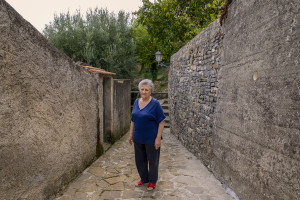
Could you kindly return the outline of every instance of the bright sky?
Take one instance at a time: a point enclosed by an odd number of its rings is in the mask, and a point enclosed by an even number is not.
[[[22,17],[28,21],[34,26],[41,32],[45,25],[52,21],[55,13],[58,14],[63,12],[67,12],[69,10],[72,14],[77,10],[75,9],[80,9],[84,14],[87,9],[91,8],[95,8],[97,6],[100,8],[107,8],[111,12],[118,13],[118,11],[123,10],[126,12],[130,12],[137,11],[142,5],[142,0],[6,0],[18,13],[22,15]]]

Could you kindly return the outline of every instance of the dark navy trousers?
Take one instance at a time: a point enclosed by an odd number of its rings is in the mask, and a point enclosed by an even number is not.
[[[160,149],[156,150],[154,144],[141,144],[134,142],[135,158],[136,166],[140,177],[142,182],[146,183],[151,182],[149,183],[157,184],[156,183],[158,179],[158,169],[159,165]]]

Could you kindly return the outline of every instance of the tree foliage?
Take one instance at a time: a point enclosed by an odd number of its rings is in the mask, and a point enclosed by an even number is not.
[[[135,19],[132,25],[128,14],[122,11],[115,15],[109,12],[105,9],[91,9],[85,13],[84,17],[79,10],[73,16],[69,12],[55,15],[53,22],[47,25],[43,32],[52,44],[64,52],[75,61],[81,61],[93,66],[117,73],[117,78],[133,78],[137,73],[137,62],[141,65],[142,69],[147,69],[151,71],[153,80],[156,80],[157,66],[154,54],[159,48],[163,55],[163,59],[162,63],[169,63],[171,55],[175,53],[202,30],[207,27],[210,23],[218,18],[220,11],[218,8],[224,4],[224,0],[158,0],[153,3],[148,0],[143,0],[143,5],[135,14]]]
[[[99,9],[97,8],[93,10],[91,9],[86,12],[85,17],[78,11],[72,15],[68,12],[55,15],[53,22],[47,25],[43,31],[43,33],[48,40],[56,47],[65,53],[75,61],[79,61],[84,62],[92,66],[100,68],[117,73],[117,78],[132,78],[136,75],[137,69],[137,58],[135,54],[136,45],[133,39],[130,19],[129,14],[122,11],[119,12],[117,16],[113,13],[109,13],[106,9]]]
[[[157,49],[160,49],[164,56],[163,58],[163,62],[168,63],[170,60],[170,56],[176,52],[189,41],[212,22],[217,19],[220,13],[219,7],[224,3],[223,0],[158,0],[153,3],[148,0],[143,0],[143,5],[136,13],[136,20],[134,26],[134,36],[136,40],[139,51],[137,51],[139,58],[139,62],[143,65],[152,66],[153,62],[155,62],[154,58],[154,54]]]

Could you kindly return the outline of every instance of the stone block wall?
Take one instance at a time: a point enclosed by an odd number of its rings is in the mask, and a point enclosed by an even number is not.
[[[114,141],[120,138],[126,133],[128,132],[130,126],[131,106],[131,92],[130,94],[131,89],[130,80],[128,79],[115,79],[113,85],[114,85],[113,94],[113,108],[112,137],[113,141]]]
[[[0,200],[33,199],[51,199],[56,192],[79,172],[85,169],[88,164],[95,158],[97,145],[97,136],[99,132],[98,121],[99,116],[98,107],[98,78],[75,64],[65,55],[52,46],[32,25],[27,22],[10,6],[4,0],[0,0],[0,139]]]
[[[219,27],[214,23],[200,34],[173,56],[169,76],[169,89],[171,129],[185,145],[201,159],[213,172],[216,177],[235,191],[242,200],[292,200],[299,199],[300,192],[300,99],[300,4],[298,0],[284,1],[277,1],[267,0],[263,1],[251,0],[247,1],[235,0],[230,5],[223,26]],[[201,65],[195,56],[195,50],[204,49],[200,44],[212,43],[209,35],[214,32],[219,32],[223,38],[219,41],[220,53],[219,67],[216,71],[216,86],[217,92],[211,105],[208,100],[210,96],[206,95],[205,107],[201,105],[202,100],[201,95],[206,89],[204,84],[201,85],[202,74],[196,71]],[[207,126],[202,126],[204,118]],[[208,112],[204,112],[203,108],[207,108]]]
[[[218,83],[217,77],[221,62],[221,54],[220,49],[223,47],[221,42],[223,37],[222,31],[217,20],[213,24],[203,31],[178,52],[171,57],[171,65],[169,73],[169,102],[170,118],[172,133],[178,137],[188,149],[202,159],[207,165],[211,158],[211,154],[213,119],[213,114],[216,107]]]
[[[151,96],[158,100],[167,99],[168,99],[168,93],[166,92],[155,92],[151,93]]]

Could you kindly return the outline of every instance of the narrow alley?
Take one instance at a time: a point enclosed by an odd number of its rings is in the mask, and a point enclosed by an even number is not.
[[[157,184],[157,188],[153,191],[147,191],[146,186],[138,187],[134,185],[139,179],[137,171],[135,167],[133,146],[128,144],[128,133],[117,142],[103,155],[88,168],[64,190],[63,194],[54,200],[94,200],[117,199],[152,199],[175,200],[185,199],[214,200],[234,200],[234,198],[226,193],[221,184],[204,166],[193,154],[186,150],[176,138],[170,134],[170,129],[166,128],[163,135],[164,138],[162,143],[159,173],[159,180]]]

